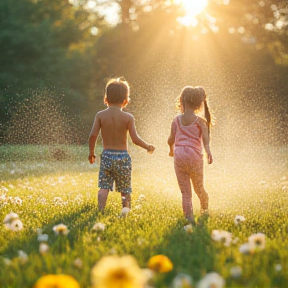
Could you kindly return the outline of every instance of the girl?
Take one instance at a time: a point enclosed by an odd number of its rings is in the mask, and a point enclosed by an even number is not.
[[[185,86],[183,89],[179,97],[179,107],[182,114],[175,117],[172,122],[170,135],[168,139],[168,144],[170,148],[169,156],[174,157],[174,166],[178,184],[182,194],[182,206],[185,218],[190,222],[194,223],[192,200],[192,195],[190,179],[192,180],[194,190],[200,200],[201,208],[201,214],[208,213],[208,202],[209,198],[207,193],[204,188],[203,181],[203,165],[202,142],[208,158],[208,164],[212,164],[213,160],[209,145],[209,133],[211,122],[211,116],[206,98],[206,93],[202,87]],[[195,114],[202,106],[204,102],[204,111],[206,120],[200,117]]]

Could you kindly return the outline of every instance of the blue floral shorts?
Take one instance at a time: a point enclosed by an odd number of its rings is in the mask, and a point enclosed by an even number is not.
[[[114,185],[114,181],[116,185],[116,191],[126,193],[132,193],[131,184],[131,175],[132,169],[131,158],[127,151],[119,150],[113,150],[107,149],[102,151],[101,157],[99,175],[99,180],[98,184],[99,188],[104,189],[108,189],[113,191]]]

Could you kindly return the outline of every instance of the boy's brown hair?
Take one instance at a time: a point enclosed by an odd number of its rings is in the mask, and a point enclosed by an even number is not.
[[[130,88],[128,83],[126,80],[119,78],[114,78],[110,80],[109,80],[105,88],[104,103],[107,104],[122,104],[126,100],[128,104],[129,100]]]

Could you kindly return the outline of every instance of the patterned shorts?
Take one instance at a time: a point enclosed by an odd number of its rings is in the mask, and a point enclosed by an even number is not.
[[[100,165],[98,186],[102,189],[108,189],[113,191],[114,185],[114,181],[116,185],[116,191],[126,193],[132,193],[131,184],[131,170],[132,172],[131,158],[127,151],[119,150],[113,150],[107,149],[102,152]]]

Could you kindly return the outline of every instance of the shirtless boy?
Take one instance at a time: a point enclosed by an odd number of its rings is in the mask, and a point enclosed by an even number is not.
[[[129,102],[129,96],[130,88],[128,82],[119,78],[110,80],[107,84],[105,89],[104,102],[108,108],[97,113],[94,122],[92,129],[89,136],[89,160],[91,164],[95,163],[96,157],[94,153],[96,141],[101,130],[103,146],[103,151],[101,157],[99,175],[98,209],[103,213],[105,208],[109,190],[113,191],[113,185],[115,181],[117,191],[121,193],[122,201],[122,207],[131,208],[131,174],[132,168],[130,155],[128,154],[127,135],[128,132],[134,144],[145,149],[150,153],[154,153],[155,147],[141,139],[138,135],[135,127],[135,123],[133,115],[122,110]]]

